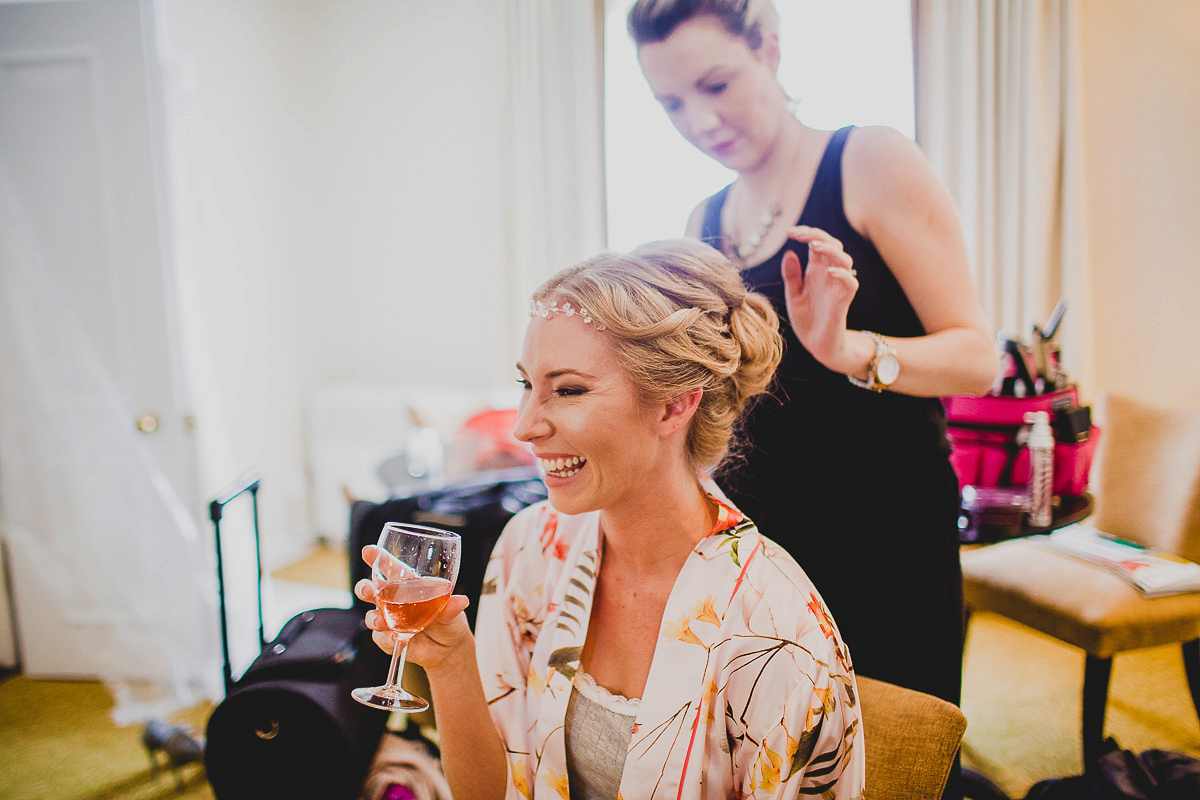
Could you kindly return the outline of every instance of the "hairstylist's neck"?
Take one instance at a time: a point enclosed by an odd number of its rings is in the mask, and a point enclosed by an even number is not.
[[[787,183],[793,173],[793,167],[799,160],[805,149],[812,131],[789,113],[782,121],[779,134],[774,143],[760,161],[739,173],[739,179],[752,194],[767,196],[777,196],[781,185]]]

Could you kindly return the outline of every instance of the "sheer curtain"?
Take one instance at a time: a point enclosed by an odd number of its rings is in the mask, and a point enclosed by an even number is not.
[[[211,548],[133,424],[112,376],[31,237],[14,189],[0,169],[0,385],[0,527],[21,580],[16,589],[18,603],[57,604],[64,630],[21,631],[25,637],[49,637],[63,653],[85,653],[115,697],[114,718],[120,725],[167,713],[222,694]]]
[[[1092,371],[1087,347],[1090,310],[1087,306],[1080,92],[1079,0],[913,0],[917,140],[958,202],[977,286],[993,327],[1028,341],[1033,324],[1042,324],[1059,298],[1068,309],[1056,339],[1062,349],[1065,368],[1076,382],[1086,383]]]
[[[602,2],[595,0],[505,0],[505,12],[506,130],[505,180],[510,187],[511,202],[503,210],[508,235],[507,259],[513,295],[506,299],[515,312],[510,331],[517,351],[528,319],[524,312],[531,292],[551,274],[599,251],[605,244],[605,232],[601,80]]]

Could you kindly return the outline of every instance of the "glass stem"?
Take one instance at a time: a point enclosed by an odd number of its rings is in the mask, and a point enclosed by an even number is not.
[[[408,642],[408,638],[402,638],[400,634],[393,633],[394,648],[386,686],[399,688],[402,673],[406,662],[406,651]]]

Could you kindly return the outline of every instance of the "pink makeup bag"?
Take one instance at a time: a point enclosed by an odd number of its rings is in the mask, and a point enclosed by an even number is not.
[[[1087,489],[1090,469],[1100,432],[1098,427],[1090,423],[1090,409],[1079,405],[1077,387],[1071,386],[1049,393],[1025,397],[989,395],[981,396],[955,396],[943,398],[952,450],[951,460],[959,479],[959,486],[994,487],[1025,486],[1029,478],[1029,454],[1024,444],[1028,429],[1023,418],[1026,412],[1042,410],[1049,412],[1055,433],[1053,493],[1057,495],[1083,495]]]

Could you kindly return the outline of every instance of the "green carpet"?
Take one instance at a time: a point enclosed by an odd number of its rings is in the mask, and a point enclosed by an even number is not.
[[[1084,652],[1000,616],[978,612],[971,620],[964,663],[963,709],[969,721],[963,744],[963,764],[982,773],[1012,798],[1022,798],[1037,780],[1081,773],[1080,734]],[[1181,751],[1200,759],[1200,725],[1188,690],[1179,646],[1162,646],[1119,654],[1114,658],[1105,731],[1124,748],[1137,752],[1153,748]]]
[[[0,683],[0,798],[8,800],[150,800],[160,798],[183,800],[214,800],[201,764],[186,765],[181,771],[185,791],[180,794],[174,773],[162,768],[152,775],[151,763],[141,744],[141,725],[119,727],[111,720],[112,697],[101,683],[32,680],[16,675]],[[200,706],[169,721],[189,726],[201,734],[211,707]]]

